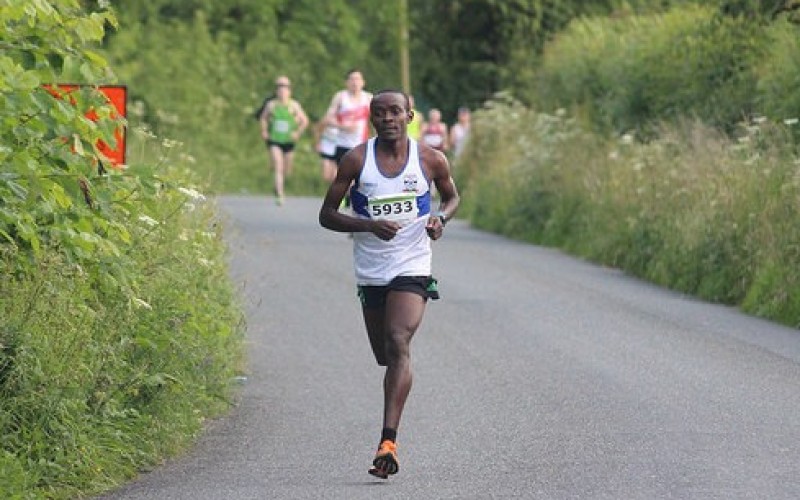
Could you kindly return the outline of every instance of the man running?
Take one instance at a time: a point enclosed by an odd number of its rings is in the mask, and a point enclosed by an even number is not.
[[[432,108],[429,112],[428,117],[428,121],[423,124],[421,128],[421,138],[424,143],[433,148],[443,152],[448,151],[448,134],[447,125],[443,122],[440,110],[436,108]]]
[[[450,144],[453,149],[454,158],[458,158],[461,154],[463,150],[469,135],[471,119],[471,113],[469,108],[463,107],[458,108],[457,122],[450,128]]]
[[[437,282],[431,275],[431,240],[439,239],[448,220],[452,218],[460,202],[445,154],[407,137],[407,126],[413,115],[407,95],[398,90],[385,90],[376,94],[370,105],[370,120],[378,135],[354,148],[342,158],[335,179],[328,189],[319,213],[319,221],[322,226],[333,231],[353,233],[355,276],[368,338],[377,363],[385,367],[383,427],[379,447],[368,473],[383,479],[398,472],[397,433],[403,409],[412,384],[410,357],[410,342],[422,320],[427,300],[438,298]],[[349,187],[353,214],[340,212],[338,208]],[[431,208],[431,182],[438,188],[441,202],[436,210]]]
[[[372,98],[372,94],[364,90],[365,81],[360,70],[352,69],[347,73],[346,82],[346,89],[338,92],[333,97],[326,113],[325,124],[337,128],[338,132],[335,136],[336,149],[334,155],[337,165],[347,151],[366,140],[369,135],[369,106]]]
[[[309,121],[301,105],[295,100],[291,98],[291,84],[289,78],[285,76],[281,76],[276,79],[276,97],[267,102],[260,116],[261,134],[268,147],[274,172],[274,191],[276,198],[276,204],[282,205],[284,201],[284,179],[291,174],[295,143],[308,125]]]

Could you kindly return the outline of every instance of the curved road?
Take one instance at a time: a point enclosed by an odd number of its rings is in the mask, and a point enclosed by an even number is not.
[[[238,406],[226,417],[212,423],[193,450],[104,498],[113,499],[508,499],[800,499],[800,332],[641,283],[618,272],[579,261],[555,251],[515,242],[474,230],[461,221],[449,223],[444,238],[435,243],[434,265],[443,299],[431,303],[413,345],[415,380],[399,435],[401,473],[384,482],[365,473],[380,435],[382,371],[373,364],[354,292],[349,238],[317,226],[318,199],[293,198],[280,208],[260,197],[223,197],[234,280],[241,284],[248,315],[249,372]]]

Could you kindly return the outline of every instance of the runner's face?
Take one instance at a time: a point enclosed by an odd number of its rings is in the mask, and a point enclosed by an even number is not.
[[[379,137],[384,140],[396,140],[405,136],[408,122],[410,119],[409,112],[406,107],[406,99],[401,93],[385,93],[377,96],[371,101],[370,108],[370,120]]]
[[[277,96],[281,98],[285,98],[289,97],[291,93],[291,89],[290,85],[286,84],[279,83],[276,87],[276,92]]]
[[[362,74],[359,72],[353,72],[347,77],[346,83],[347,89],[351,92],[357,92],[362,90],[364,86],[364,80]]]

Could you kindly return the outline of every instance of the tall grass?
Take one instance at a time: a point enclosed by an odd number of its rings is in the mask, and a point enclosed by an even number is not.
[[[466,200],[464,212],[476,226],[534,242],[561,247],[578,255],[619,268],[662,285],[714,301],[742,306],[746,311],[800,327],[800,162],[789,136],[792,125],[764,120],[742,124],[735,139],[697,121],[680,121],[655,128],[655,138],[644,143],[630,134],[607,138],[590,132],[590,127],[562,112],[553,115],[535,112],[508,98],[498,100],[477,113],[469,151],[455,167]]]
[[[203,421],[230,406],[231,381],[239,366],[241,347],[241,315],[227,272],[221,225],[212,202],[190,189],[177,190],[166,183],[148,216],[133,212],[127,225],[132,238],[118,262],[126,265],[125,284],[106,276],[102,265],[76,264],[56,248],[48,248],[30,273],[12,273],[16,256],[10,246],[2,246],[0,257],[0,401],[0,498],[74,498],[110,487],[185,446],[201,428]],[[163,179],[187,179],[184,174],[165,164],[160,167]]]

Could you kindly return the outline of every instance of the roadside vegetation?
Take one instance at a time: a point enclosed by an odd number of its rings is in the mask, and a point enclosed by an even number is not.
[[[514,101],[498,98],[480,112],[467,154],[455,167],[464,202],[463,214],[477,227],[539,244],[553,246],[668,287],[712,301],[741,306],[746,311],[791,325],[800,327],[800,273],[797,265],[800,253],[800,158],[791,144],[792,125],[761,119],[743,125],[734,139],[699,121],[682,121],[653,128],[650,139],[643,141],[632,132],[616,136],[601,136],[562,110],[553,114],[533,111]]]
[[[577,19],[546,45],[534,81],[515,96],[500,94],[477,113],[468,152],[455,166],[466,204],[462,214],[478,227],[534,242],[554,246],[671,288],[712,301],[739,306],[745,311],[800,328],[800,152],[798,148],[800,105],[795,90],[800,82],[800,28],[793,10],[764,16],[758,8],[736,10],[690,4],[663,12]]]
[[[203,181],[187,169],[176,142],[139,132],[138,142],[157,159],[118,170],[102,160],[96,147],[98,139],[113,143],[113,131],[119,123],[100,94],[89,87],[68,97],[56,98],[41,86],[45,83],[106,80],[110,68],[93,47],[116,21],[110,12],[83,13],[74,1],[63,0],[48,2],[9,1],[0,6],[3,51],[0,57],[0,372],[0,498],[75,498],[111,487],[189,444],[205,419],[230,407],[231,384],[240,360],[241,314],[227,271],[221,226],[212,201],[202,194]],[[97,122],[84,118],[90,108],[98,117]]]

